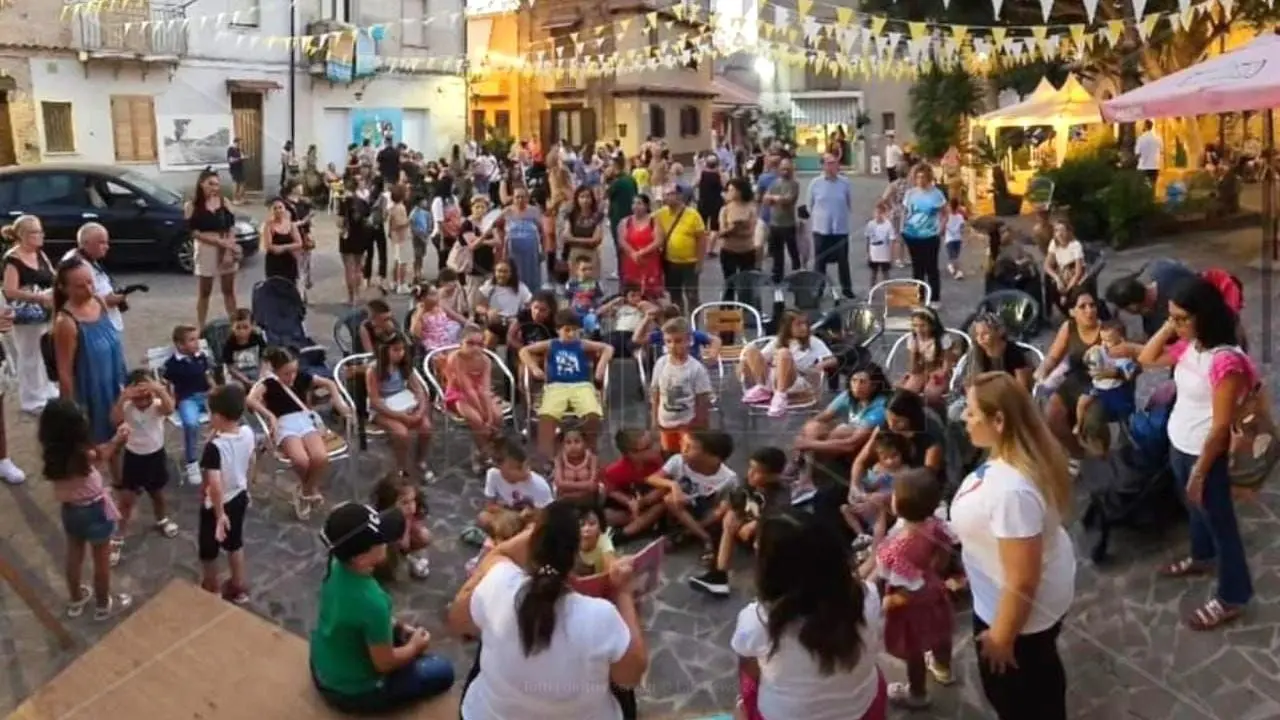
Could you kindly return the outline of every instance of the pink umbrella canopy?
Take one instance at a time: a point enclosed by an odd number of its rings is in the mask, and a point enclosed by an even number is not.
[[[1103,103],[1101,112],[1105,120],[1112,122],[1133,122],[1137,120],[1261,110],[1280,107],[1280,34],[1266,33],[1238,49],[1169,75]]]

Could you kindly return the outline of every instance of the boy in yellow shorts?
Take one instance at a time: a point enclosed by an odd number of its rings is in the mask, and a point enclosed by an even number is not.
[[[544,460],[554,457],[556,429],[567,414],[583,420],[583,434],[589,448],[596,448],[603,413],[602,402],[595,383],[603,383],[614,352],[609,344],[581,339],[581,322],[576,312],[571,309],[558,311],[556,318],[557,335],[555,339],[529,344],[519,350],[519,358],[534,379],[546,381],[538,412],[537,447]],[[591,354],[597,356],[593,375],[590,359]]]

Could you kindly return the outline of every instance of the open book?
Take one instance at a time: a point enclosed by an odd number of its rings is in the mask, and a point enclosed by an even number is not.
[[[665,539],[658,538],[647,545],[637,553],[628,557],[633,566],[632,591],[636,597],[642,597],[657,589],[661,578],[660,573],[665,551]],[[606,598],[614,594],[607,572],[594,575],[573,577],[572,583],[574,590],[584,595]]]

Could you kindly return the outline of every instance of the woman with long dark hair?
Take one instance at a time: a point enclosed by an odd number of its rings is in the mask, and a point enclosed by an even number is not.
[[[742,178],[734,178],[729,180],[724,193],[724,202],[717,215],[716,228],[719,234],[719,249],[722,272],[726,282],[739,272],[757,270],[759,263],[759,254],[755,245],[756,228],[759,216],[750,183]],[[745,291],[735,298],[727,287],[724,299],[750,302]]]
[[[371,214],[374,197],[364,178],[358,172],[349,175],[345,182],[345,191],[341,202],[338,220],[339,234],[339,250],[342,260],[349,305],[354,305],[362,283],[362,265],[365,254],[371,251],[372,231],[367,220]]]
[[[583,185],[578,188],[574,194],[572,206],[568,209],[566,221],[561,227],[565,232],[561,244],[564,258],[568,268],[576,267],[577,262],[581,257],[591,261],[594,267],[599,267],[599,248],[603,240],[604,218],[599,209],[596,192],[590,187]]]
[[[199,174],[192,199],[184,208],[189,228],[194,237],[193,260],[194,273],[198,279],[197,292],[197,326],[203,328],[207,319],[209,301],[212,294],[214,279],[218,279],[227,316],[233,315],[237,307],[235,281],[242,253],[232,233],[236,220],[221,192],[218,172],[207,168]]]
[[[519,535],[498,545],[487,555],[449,607],[449,625],[456,634],[480,638],[484,646],[461,701],[462,720],[502,720],[518,717],[528,720],[564,720],[569,718],[616,720],[634,717],[634,697],[610,688],[632,688],[639,684],[648,666],[647,651],[631,590],[631,565],[625,560],[616,561],[609,573],[614,592],[612,601],[584,596],[573,590],[570,580],[582,544],[578,505],[561,499],[541,510],[530,527]]]
[[[1253,594],[1252,582],[1234,508],[1228,464],[1231,437],[1242,402],[1258,391],[1258,369],[1240,347],[1235,315],[1216,286],[1203,278],[1193,277],[1175,286],[1169,304],[1167,322],[1145,345],[1138,359],[1144,367],[1172,367],[1177,394],[1168,422],[1171,467],[1177,487],[1181,490],[1190,514],[1190,554],[1164,567],[1159,574],[1165,577],[1188,577],[1216,572],[1218,586],[1212,598],[1186,618],[1186,625],[1195,630],[1213,630],[1240,617]]]
[[[759,599],[740,611],[730,645],[740,659],[740,680],[747,717],[776,720],[885,720],[887,708],[887,690],[875,660],[880,648],[880,599],[874,587],[854,577],[850,547],[835,529],[809,516],[788,512],[761,520],[757,540],[755,583]]]
[[[303,295],[312,288],[311,267],[311,253],[315,246],[312,236],[312,219],[313,209],[310,201],[305,194],[303,182],[294,181],[286,184],[282,198],[302,242],[303,248],[297,255],[297,263],[303,287]],[[309,151],[314,150],[314,145]]]
[[[878,364],[870,363],[850,374],[846,391],[840,394],[819,414],[805,423],[795,444],[797,450],[828,456],[846,456],[851,459],[856,455],[874,430],[884,425],[887,404],[891,396],[892,387],[883,369]]]

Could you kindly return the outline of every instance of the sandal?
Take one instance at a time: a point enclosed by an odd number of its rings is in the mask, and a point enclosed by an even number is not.
[[[81,585],[79,593],[79,597],[69,601],[66,607],[66,614],[68,618],[77,618],[82,615],[92,597],[92,591],[90,587],[86,585]]]
[[[907,683],[895,682],[887,685],[887,698],[891,704],[910,709],[922,709],[931,706],[931,699],[927,693],[923,695],[916,695],[912,693]]]
[[[159,520],[155,523],[155,528],[163,537],[171,539],[175,537],[178,533],[179,528],[177,524],[167,517]]]
[[[108,596],[106,605],[96,607],[93,616],[95,621],[105,621],[121,611],[125,611],[131,607],[133,600],[131,595],[121,594]]]
[[[1160,568],[1157,573],[1159,577],[1169,578],[1192,577],[1207,574],[1211,569],[1211,563],[1198,561],[1188,556]]]
[[[121,559],[122,551],[124,543],[124,539],[118,536],[110,538],[109,545],[109,566],[114,568],[118,565]]]
[[[1191,629],[1197,631],[1207,631],[1216,629],[1239,618],[1243,613],[1243,606],[1225,605],[1215,597],[1190,614],[1185,620],[1186,625]]]
[[[945,686],[951,685],[956,681],[950,668],[936,661],[934,654],[930,651],[925,653],[925,658],[926,668],[937,684]]]

